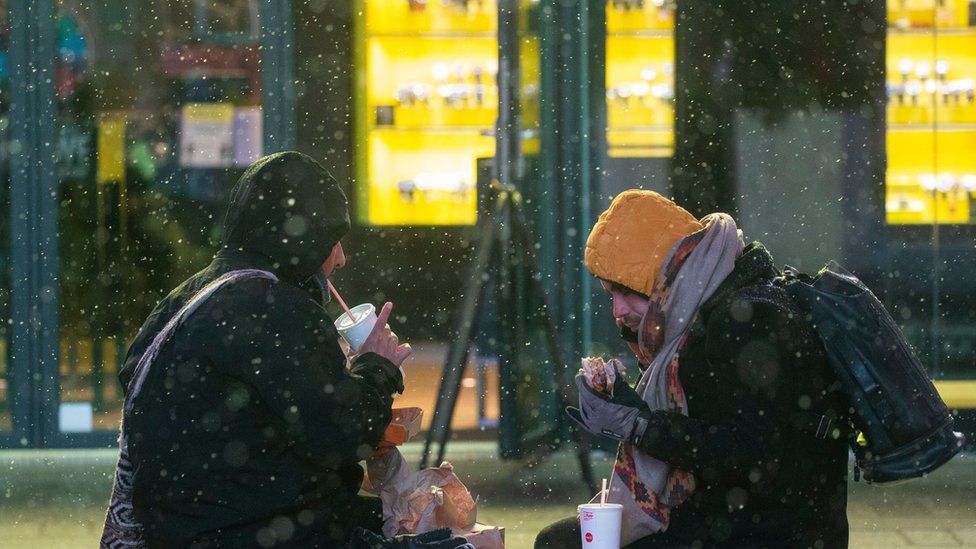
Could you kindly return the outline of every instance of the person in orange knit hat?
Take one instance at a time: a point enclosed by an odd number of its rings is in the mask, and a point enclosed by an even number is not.
[[[630,387],[619,371],[611,370],[610,390],[601,390],[582,369],[576,380],[580,396],[579,407],[566,409],[572,419],[589,433],[620,441],[607,500],[622,505],[621,545],[628,547],[847,547],[848,535],[846,512],[847,447],[842,428],[847,424],[844,400],[816,333],[783,289],[772,282],[779,273],[766,249],[758,242],[746,245],[733,218],[718,212],[699,220],[673,202],[653,191],[629,190],[617,196],[596,223],[586,243],[585,264],[611,297],[617,325],[636,356],[642,372],[636,387]],[[536,548],[580,547],[582,533],[575,517],[548,526],[537,536]],[[825,434],[821,428],[825,418],[838,427]]]

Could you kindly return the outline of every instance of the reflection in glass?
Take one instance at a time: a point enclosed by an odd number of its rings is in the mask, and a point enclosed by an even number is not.
[[[972,205],[976,192],[976,158],[970,152],[976,148],[976,24],[973,4],[965,0],[930,1],[926,2],[888,1],[889,32],[887,53],[888,95],[888,168],[886,209],[888,222],[897,225],[928,224],[971,224],[976,218]]]
[[[893,289],[894,315],[927,361],[949,407],[965,403],[957,397],[971,391],[976,364],[973,360],[971,294],[967,285],[961,282],[971,260],[971,228],[976,221],[976,135],[976,4],[967,0],[922,0],[910,2],[891,0],[887,4],[888,26],[887,55],[887,134],[886,221],[904,241],[893,253],[894,257],[915,257],[914,268],[900,260],[894,268],[926,273],[908,277],[924,279],[925,285],[911,284]]]
[[[481,2],[409,2],[402,0],[361,0],[357,3],[366,16],[357,18],[356,44],[359,96],[367,99],[357,105],[357,138],[361,157],[356,159],[360,174],[358,219],[373,225],[470,225],[475,223],[477,196],[477,159],[492,156],[495,144],[490,131],[497,114],[497,6],[493,0]]]
[[[209,2],[203,11],[199,2],[165,2],[129,12],[140,33],[117,32],[120,15],[104,9],[102,1],[63,2],[58,11],[58,165],[60,181],[61,327],[61,403],[73,403],[73,413],[90,414],[92,430],[116,430],[119,425],[122,393],[116,379],[129,342],[158,301],[179,282],[209,263],[218,240],[225,196],[243,168],[261,155],[261,80],[257,36],[251,29],[256,19],[256,2],[244,1]]]
[[[656,0],[652,2],[615,1],[607,2],[606,74],[608,167],[609,177],[607,183],[611,195],[630,187],[639,186],[668,194],[669,163],[674,154],[674,2],[670,0]]]

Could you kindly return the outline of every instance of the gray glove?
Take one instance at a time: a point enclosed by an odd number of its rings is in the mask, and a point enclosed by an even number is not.
[[[577,374],[576,383],[579,393],[579,408],[569,407],[566,410],[569,416],[587,431],[593,434],[607,437],[619,441],[632,439],[640,417],[645,418],[651,413],[648,405],[618,373],[611,395],[600,394],[589,385],[582,373]]]

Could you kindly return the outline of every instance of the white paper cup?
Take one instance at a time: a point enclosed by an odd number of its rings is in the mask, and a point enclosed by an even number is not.
[[[620,549],[620,540],[622,509],[622,505],[609,503],[602,506],[598,503],[578,505],[579,520],[581,531],[581,541],[583,549]]]
[[[353,316],[352,320],[345,312],[335,320],[335,326],[340,335],[347,343],[354,352],[358,352],[371,332],[377,320],[375,307],[372,304],[366,303],[355,306],[349,310]]]

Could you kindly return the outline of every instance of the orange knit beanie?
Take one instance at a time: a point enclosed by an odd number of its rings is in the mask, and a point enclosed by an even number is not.
[[[685,237],[704,228],[697,219],[684,209],[656,192],[632,189],[619,194],[612,202],[608,209],[600,215],[588,238],[585,251],[585,265],[594,276],[622,285],[646,295],[650,295],[662,264],[676,243]]]

